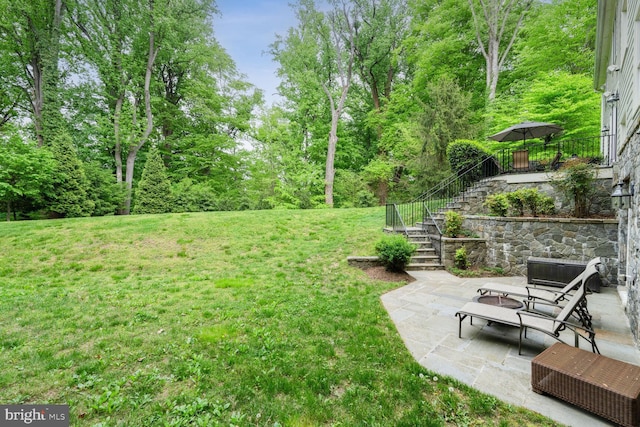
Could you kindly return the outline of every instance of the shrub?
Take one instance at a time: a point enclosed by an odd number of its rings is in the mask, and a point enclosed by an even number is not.
[[[466,270],[469,267],[470,263],[468,259],[466,248],[463,246],[455,251],[454,262],[455,267],[462,270]]]
[[[555,209],[553,198],[540,193],[537,188],[532,188],[528,189],[522,189],[517,191],[520,192],[520,197],[525,207],[531,212],[532,216],[536,217],[540,214],[547,214],[552,213]]]
[[[135,193],[135,199],[134,214],[155,214],[168,213],[172,211],[172,202],[171,183],[167,175],[166,169],[157,147],[153,146],[148,153],[142,175]]]
[[[487,196],[483,206],[489,209],[490,215],[500,216],[502,217],[507,216],[509,207],[509,202],[507,199],[506,194],[502,193]]]
[[[493,195],[487,197],[484,204],[489,210],[491,215],[506,216],[510,208],[516,216],[523,216],[526,210],[530,211],[531,215],[535,217],[541,214],[553,214],[555,210],[555,206],[553,198],[539,192],[537,188],[530,188],[526,189],[521,189],[508,193],[500,193]]]
[[[376,253],[385,266],[388,271],[393,271],[398,272],[403,271],[416,250],[416,246],[410,243],[401,235],[384,236],[375,246]]]
[[[452,171],[460,176],[484,160],[490,154],[482,148],[480,144],[474,141],[464,140],[456,140],[447,146],[447,157]],[[465,176],[465,180],[471,181],[475,181],[482,178],[482,169],[479,169]]]
[[[522,193],[517,190],[509,193],[506,193],[506,197],[512,210],[514,211],[516,216],[524,216],[524,201],[522,197]]]
[[[588,217],[591,205],[590,201],[596,190],[594,184],[597,174],[594,165],[578,161],[573,161],[564,166],[562,170],[564,174],[562,178],[552,180],[552,184],[557,188],[564,193],[567,198],[573,200],[574,206],[573,216],[578,217]]]
[[[461,234],[464,217],[460,214],[454,211],[447,211],[445,214],[444,234],[448,237],[455,237]]]

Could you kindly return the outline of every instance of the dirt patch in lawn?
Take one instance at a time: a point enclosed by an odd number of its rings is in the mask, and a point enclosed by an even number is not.
[[[417,280],[406,272],[393,272],[387,271],[385,267],[379,266],[375,267],[370,267],[364,270],[365,272],[371,279],[389,282],[404,282],[409,283]]]

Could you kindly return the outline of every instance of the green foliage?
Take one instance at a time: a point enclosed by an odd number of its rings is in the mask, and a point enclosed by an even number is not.
[[[416,246],[408,242],[404,236],[400,235],[393,235],[391,236],[385,236],[376,243],[375,249],[378,256],[388,270],[398,272],[403,271],[416,250]]]
[[[482,177],[482,167],[472,172],[466,172],[483,161],[489,154],[480,144],[474,141],[464,140],[458,140],[451,143],[447,148],[447,155],[451,170],[459,175],[464,175],[464,179],[470,181],[475,181]]]
[[[491,194],[485,199],[484,206],[488,208],[491,215],[503,217],[507,216],[509,208],[509,201],[505,193],[499,193],[497,194]]]
[[[447,148],[452,141],[472,137],[474,133],[474,129],[471,123],[470,100],[470,95],[463,92],[456,82],[449,77],[444,76],[427,86],[427,98],[423,115],[420,119],[423,137],[422,153],[429,151],[434,154],[436,162],[440,165],[445,164],[447,156]]]
[[[449,211],[445,212],[444,234],[449,237],[456,237],[462,234],[462,227],[464,219],[463,215],[455,211]]]
[[[521,192],[517,190],[512,192],[506,193],[506,197],[509,203],[510,208],[515,212],[516,216],[524,216],[524,201]]]
[[[0,200],[3,204],[7,215],[7,220],[9,220],[15,204],[20,201],[38,205],[42,202],[45,192],[51,188],[52,182],[52,173],[55,163],[50,151],[43,148],[38,148],[34,142],[22,140],[16,133],[7,138],[0,138]]]
[[[94,210],[91,216],[113,215],[118,209],[121,202],[124,198],[124,191],[122,187],[116,183],[115,177],[113,176],[113,172],[103,167],[96,162],[84,163],[84,168],[89,184],[87,191],[87,196],[94,204]]]
[[[357,207],[369,207],[376,206],[378,201],[375,195],[371,192],[363,179],[362,175],[351,171],[343,170],[336,170],[336,179],[334,191],[335,200],[335,206],[340,208]]]
[[[593,165],[580,160],[574,160],[566,163],[556,175],[551,183],[558,189],[565,194],[568,199],[572,200],[574,206],[573,213],[574,216],[580,218],[588,217],[591,205],[591,197],[595,194],[596,190],[594,183],[597,176],[597,170]]]
[[[420,94],[429,83],[437,80],[443,76],[453,76],[465,93],[472,94],[472,111],[481,110],[485,105],[484,91],[485,87],[483,74],[484,58],[477,48],[473,25],[473,18],[467,3],[456,0],[426,0],[410,2],[412,33],[404,42],[404,47],[407,51],[408,61],[414,71],[413,86],[415,93]]]
[[[157,147],[152,147],[148,154],[142,176],[137,188],[136,193],[134,213],[139,214],[155,214],[171,212],[173,208],[171,188],[171,183],[168,178],[165,167]]]
[[[534,19],[526,21],[523,31],[524,36],[517,41],[514,47],[516,51],[516,75],[520,79],[542,72],[560,71],[585,75],[592,74],[595,55],[595,46],[597,11],[597,0],[555,0],[554,1],[540,4]]]
[[[462,246],[462,247],[456,250],[454,257],[454,263],[455,267],[462,270],[467,270],[470,265],[470,263],[468,259],[468,255],[465,246]]]
[[[573,137],[598,135],[600,116],[599,110],[600,96],[597,92],[593,91],[592,77],[588,75],[576,75],[560,71],[554,71],[536,75],[533,81],[522,81],[514,83],[512,90],[499,96],[487,112],[487,116],[491,118],[490,133],[496,133],[509,126],[524,121],[532,121],[549,122],[557,124],[564,128],[562,137]]]
[[[508,201],[508,206],[516,216],[524,216],[527,210],[533,217],[537,217],[540,214],[553,214],[555,210],[554,198],[540,193],[537,188],[523,188],[512,192],[500,194],[493,196],[501,199],[504,198]],[[503,210],[501,213],[506,214]]]
[[[69,135],[64,132],[53,139],[50,149],[55,161],[55,165],[52,174],[53,187],[47,198],[47,209],[56,217],[82,217],[89,216],[94,212],[95,204],[88,194],[89,182],[85,174],[84,166],[78,157],[76,149]]]
[[[521,198],[525,207],[527,208],[533,217],[537,217],[540,214],[549,214],[553,213],[554,207],[554,202],[553,198],[539,193],[537,188],[518,189],[521,194]]]
[[[204,212],[217,210],[215,194],[204,184],[194,183],[190,178],[185,178],[172,187],[173,212]]]

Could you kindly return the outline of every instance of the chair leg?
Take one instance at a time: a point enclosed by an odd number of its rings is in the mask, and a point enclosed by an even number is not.
[[[523,328],[522,326],[520,327],[519,336],[518,354],[519,355],[521,355],[521,348],[522,340]],[[525,329],[525,337],[526,335],[526,327]]]

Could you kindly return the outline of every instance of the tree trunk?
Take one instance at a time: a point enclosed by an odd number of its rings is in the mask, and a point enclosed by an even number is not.
[[[123,213],[126,215],[130,214],[131,208],[134,168],[137,154],[148,139],[153,129],[153,116],[151,106],[150,86],[153,69],[158,50],[155,46],[155,35],[153,27],[153,0],[149,1],[150,6],[152,23],[149,35],[149,47],[148,60],[145,74],[144,91],[145,110],[146,120],[146,128],[138,143],[130,148],[127,156],[125,180],[126,184],[126,192]]]
[[[354,26],[350,19],[345,4],[341,11],[344,21],[349,50],[346,64],[341,62],[342,50],[341,44],[343,35],[339,33],[336,21],[332,20],[332,31],[334,38],[334,47],[337,59],[337,66],[340,83],[341,93],[339,101],[336,106],[331,91],[330,82],[326,83],[322,83],[322,87],[330,102],[331,112],[331,126],[329,136],[325,173],[325,203],[332,208],[334,204],[333,195],[335,172],[335,155],[337,147],[338,138],[337,133],[339,121],[343,111],[346,99],[351,83],[353,71],[353,65],[356,53],[354,37]]]
[[[489,101],[493,101],[495,99],[499,74],[499,44],[494,40],[490,40],[489,45],[488,52],[488,56],[486,60],[487,83],[488,99]]]
[[[37,143],[39,147],[42,147],[44,143],[43,130],[43,113],[42,115],[44,101],[43,100],[43,87],[41,63],[39,56],[35,55],[34,56],[31,62],[33,83],[33,93],[31,94],[31,103],[34,119],[34,124]]]
[[[495,99],[500,72],[517,36],[526,13],[532,4],[532,0],[480,0],[480,11],[476,10],[475,0],[468,0],[473,19],[477,42],[480,50],[486,61],[486,85],[487,97],[490,102]],[[518,13],[518,19],[514,26],[508,28],[509,17]],[[481,18],[486,25],[486,34],[484,34],[484,27],[480,24]],[[506,43],[506,30],[511,35]],[[478,11],[483,14],[480,19]]]

